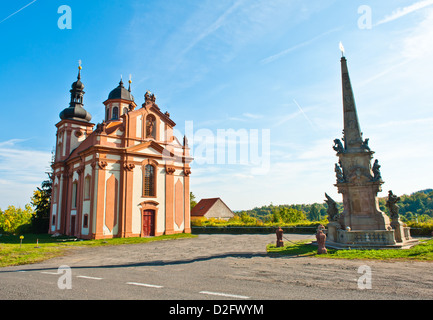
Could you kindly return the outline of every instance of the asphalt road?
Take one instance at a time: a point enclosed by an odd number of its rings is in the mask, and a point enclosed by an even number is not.
[[[276,240],[275,234],[267,235],[201,235],[197,238],[122,246],[72,249],[67,255],[36,264],[0,269],[0,300],[133,300],[198,301],[227,300],[241,302],[271,300],[366,300],[433,299],[433,279],[432,264],[428,262],[378,262],[354,261],[301,257],[270,257],[266,255],[266,245]],[[369,287],[360,286],[360,278],[366,275],[359,271],[366,267],[370,270]],[[284,235],[290,240],[312,238],[304,235]]]

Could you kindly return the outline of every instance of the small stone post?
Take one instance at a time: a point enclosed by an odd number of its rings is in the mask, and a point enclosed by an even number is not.
[[[277,239],[276,243],[276,247],[284,247],[284,243],[282,239],[283,237],[283,229],[280,227],[279,227],[276,232]]]
[[[327,250],[325,246],[326,240],[326,236],[323,232],[324,227],[322,226],[324,225],[320,225],[317,231],[316,236],[318,247],[318,254],[327,254]]]

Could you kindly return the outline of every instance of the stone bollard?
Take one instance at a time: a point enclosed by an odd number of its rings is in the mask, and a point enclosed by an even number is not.
[[[283,229],[280,227],[279,227],[276,232],[277,239],[276,243],[276,247],[284,247],[284,243],[282,239],[283,237]]]
[[[324,227],[322,226],[323,225],[319,226],[316,236],[318,247],[318,254],[327,254],[327,250],[325,246],[326,242],[326,236],[323,232]]]

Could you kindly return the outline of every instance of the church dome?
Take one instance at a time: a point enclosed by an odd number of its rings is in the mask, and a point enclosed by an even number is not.
[[[89,112],[86,111],[83,107],[77,106],[72,106],[63,110],[60,114],[60,118],[63,120],[72,120],[88,122],[92,119],[92,117]]]
[[[134,101],[134,98],[129,90],[124,87],[123,84],[122,80],[121,80],[118,87],[111,91],[109,95],[108,100],[116,99],[120,99],[130,101]]]
[[[84,85],[81,81],[81,67],[80,65],[77,81],[72,84],[72,88],[70,91],[71,95],[70,106],[62,111],[59,116],[63,120],[73,120],[85,122],[89,122],[92,118],[91,114],[83,108],[83,97],[85,93],[84,90]]]
[[[72,84],[72,89],[79,90],[84,90],[84,85],[79,78],[77,81]]]

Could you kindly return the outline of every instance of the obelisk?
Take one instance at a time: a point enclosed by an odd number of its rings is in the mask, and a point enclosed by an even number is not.
[[[343,139],[344,145],[338,138],[334,142],[334,148],[339,158],[339,162],[335,165],[335,169],[337,176],[337,181],[336,186],[343,197],[344,211],[340,216],[339,221],[343,228],[350,227],[351,230],[388,230],[390,223],[388,216],[379,209],[377,194],[381,191],[381,186],[383,183],[380,173],[380,167],[376,159],[374,167],[371,164],[374,153],[368,145],[368,139],[364,140],[359,121],[354,96],[347,65],[347,61],[344,54],[341,59],[343,106],[344,124]]]

